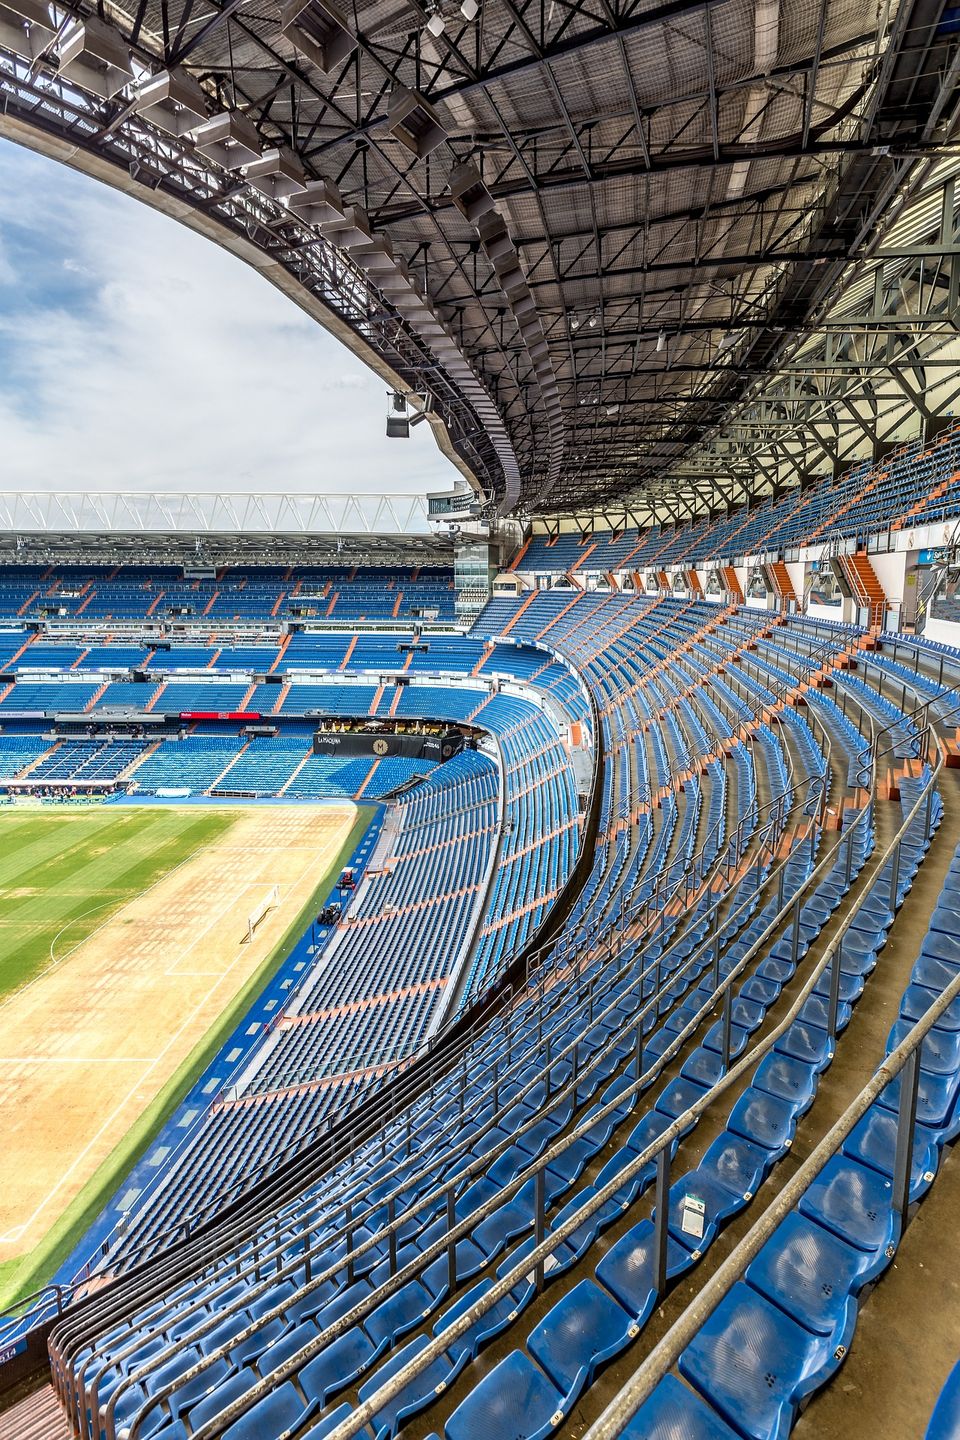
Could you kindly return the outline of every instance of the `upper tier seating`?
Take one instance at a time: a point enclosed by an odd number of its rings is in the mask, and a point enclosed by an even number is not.
[[[425,618],[454,619],[455,603],[452,569],[445,567],[422,567],[412,570],[378,567],[300,567],[293,569],[234,566],[224,568],[215,579],[187,579],[177,567],[103,566],[75,567],[57,565],[43,571],[40,567],[17,567],[16,576],[0,577],[0,619],[35,618],[45,613],[99,622],[133,619],[205,621],[214,629],[218,622],[259,621],[297,616],[342,622]]]
[[[534,535],[514,565],[524,574],[606,574],[619,568],[640,571],[649,566],[688,564],[778,552],[834,536],[853,537],[860,541],[893,525],[933,523],[960,514],[960,424],[954,424],[926,447],[913,441],[875,465],[857,464],[838,480],[831,476],[801,492],[792,489],[784,497],[734,512],[720,522],[700,521],[687,525],[623,531],[565,532],[557,536]]]
[[[40,681],[18,681],[4,693],[0,693],[0,710],[42,712],[53,714],[59,712],[81,712],[88,708],[100,687],[92,683],[71,679]]]

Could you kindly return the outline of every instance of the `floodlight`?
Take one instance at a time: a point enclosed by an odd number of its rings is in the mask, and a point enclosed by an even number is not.
[[[410,428],[406,400],[400,392],[391,392],[386,421],[386,432],[387,438],[409,438]]]

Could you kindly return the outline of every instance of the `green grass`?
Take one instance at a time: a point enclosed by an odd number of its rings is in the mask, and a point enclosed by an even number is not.
[[[21,1256],[0,1264],[0,1311],[10,1308],[47,1283],[74,1248],[127,1173],[143,1155],[259,993],[265,988],[310,922],[335,877],[349,859],[373,816],[374,807],[360,805],[352,829],[315,887],[314,891],[264,962],[204,1036],[137,1121],[35,1248]],[[225,810],[198,812],[229,823],[241,812]],[[190,815],[190,810],[158,809],[149,813]],[[0,855],[5,855],[5,828],[0,824]],[[6,906],[0,897],[0,918]],[[0,860],[0,875],[5,864]]]
[[[239,812],[166,807],[121,808],[103,805],[77,808],[0,811],[0,1000],[30,980],[86,938],[114,912],[204,846],[221,837],[234,823]]]

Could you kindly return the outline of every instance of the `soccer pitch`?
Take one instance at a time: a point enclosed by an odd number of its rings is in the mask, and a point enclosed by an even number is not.
[[[0,1002],[83,941],[119,908],[202,847],[224,834],[236,821],[236,812],[179,808],[96,806],[0,810]]]
[[[346,802],[325,805],[84,807],[0,811],[0,1152],[0,1305],[9,1304],[51,1275],[233,1029],[299,936],[367,826],[372,811]],[[247,921],[268,895],[277,897],[250,939]]]

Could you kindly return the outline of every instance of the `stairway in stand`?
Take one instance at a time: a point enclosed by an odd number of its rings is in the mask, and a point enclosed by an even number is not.
[[[842,564],[858,604],[869,609],[871,627],[882,626],[886,607],[886,597],[867,554],[863,551],[841,557]]]
[[[48,1384],[0,1414],[0,1440],[70,1440],[71,1432],[63,1412],[58,1403],[52,1386]]]
[[[779,602],[782,608],[786,609],[792,600],[796,604],[797,598],[787,567],[782,561],[772,563],[769,567],[771,579]]]

